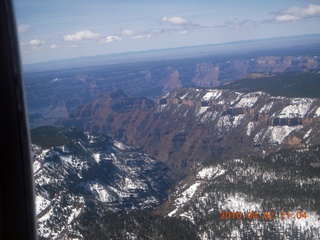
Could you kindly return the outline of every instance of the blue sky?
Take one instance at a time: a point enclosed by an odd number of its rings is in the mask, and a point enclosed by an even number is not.
[[[271,0],[267,1],[249,0],[200,0],[196,1],[184,0],[175,1],[171,0],[154,1],[148,0],[119,0],[115,1],[105,0],[14,0],[15,12],[20,44],[21,54],[23,64],[66,58],[111,54],[115,53],[179,47],[221,43],[234,41],[320,33],[320,0]]]

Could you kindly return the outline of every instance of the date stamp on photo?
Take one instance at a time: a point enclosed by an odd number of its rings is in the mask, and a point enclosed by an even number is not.
[[[307,213],[298,211],[294,212],[289,211],[283,212],[265,211],[261,212],[253,211],[243,212],[239,211],[235,212],[227,211],[224,211],[220,212],[220,218],[221,220],[242,219],[247,219],[268,220],[274,220],[277,218],[284,220],[287,219],[307,219]]]

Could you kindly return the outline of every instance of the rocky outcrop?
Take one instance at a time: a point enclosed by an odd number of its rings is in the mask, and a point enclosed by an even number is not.
[[[303,118],[299,118],[295,117],[297,118],[268,118],[268,126],[295,126],[302,125],[303,123]]]

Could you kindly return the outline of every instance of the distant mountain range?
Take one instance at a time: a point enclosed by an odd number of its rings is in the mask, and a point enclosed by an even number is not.
[[[312,55],[300,55],[296,56],[290,55],[285,56],[265,55],[261,56],[257,53],[253,53],[249,56],[244,54],[242,55],[223,57],[199,58],[175,61],[143,62],[133,63],[121,65],[112,65],[75,69],[30,73],[25,74],[25,84],[28,108],[30,126],[33,127],[44,125],[51,125],[60,118],[66,118],[74,109],[78,105],[92,101],[102,94],[114,92],[116,90],[122,89],[127,95],[147,97],[155,102],[164,94],[181,87],[200,87],[211,88],[221,86],[233,81],[249,77],[252,79],[261,78],[261,74],[268,74],[298,72],[310,70],[315,70],[319,68],[319,57]],[[316,89],[313,82],[310,89]],[[287,91],[293,90],[288,88]]]

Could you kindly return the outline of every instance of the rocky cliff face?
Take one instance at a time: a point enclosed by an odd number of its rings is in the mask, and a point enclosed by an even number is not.
[[[180,172],[186,172],[197,162],[216,160],[220,158],[253,155],[260,155],[264,152],[271,152],[280,146],[293,147],[303,147],[320,141],[318,134],[320,127],[320,100],[315,98],[295,98],[273,97],[263,92],[243,93],[226,90],[219,90],[192,88],[183,88],[164,95],[155,106],[145,109],[135,109],[117,112],[112,109],[114,103],[101,98],[90,104],[80,106],[64,124],[75,124],[86,129],[99,130],[122,141],[143,147],[147,153],[163,161],[171,168],[175,168]],[[99,109],[95,106],[105,106]]]
[[[61,120],[58,124],[67,125],[73,125],[94,132],[103,132],[116,137],[118,139],[122,139],[127,124],[132,125],[137,121],[141,121],[141,117],[148,112],[148,109],[152,108],[155,104],[154,102],[146,98],[140,97],[129,97],[121,91],[117,91],[109,95],[107,94],[102,95],[91,103],[81,105],[76,108],[75,111],[70,114],[70,119]]]

